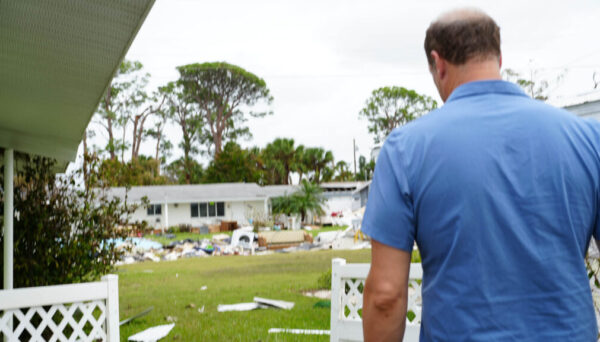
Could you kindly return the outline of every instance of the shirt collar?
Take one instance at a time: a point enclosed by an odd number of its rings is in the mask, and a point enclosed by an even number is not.
[[[461,85],[454,90],[449,97],[446,102],[450,102],[460,98],[493,93],[515,95],[528,97],[520,87],[513,83],[501,80],[484,80],[482,81],[475,81],[466,83]]]

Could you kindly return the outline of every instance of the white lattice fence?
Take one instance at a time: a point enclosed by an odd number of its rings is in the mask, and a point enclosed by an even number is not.
[[[4,336],[6,341],[62,341],[119,341],[118,282],[117,275],[109,275],[102,278],[100,282],[42,287],[26,288],[0,291],[0,335]]]
[[[331,341],[363,341],[362,320],[362,306],[363,300],[362,296],[364,284],[370,268],[370,264],[346,264],[346,260],[337,258],[332,260],[332,288],[331,311]],[[409,280],[408,314],[404,338],[404,341],[418,341],[421,318],[421,287],[419,281],[422,277],[422,269],[420,264],[411,264]]]

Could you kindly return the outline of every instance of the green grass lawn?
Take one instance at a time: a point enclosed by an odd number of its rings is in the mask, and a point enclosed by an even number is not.
[[[146,235],[143,237],[160,243],[166,245],[174,241],[178,241],[186,239],[198,240],[207,239],[211,239],[213,235],[222,233],[203,234],[189,233],[174,233],[175,238],[169,239],[162,235],[151,235],[153,234]],[[328,226],[313,230],[308,232],[315,238],[319,233],[324,232],[338,230],[342,230],[346,228],[345,226]],[[223,232],[223,234],[231,235],[233,232]]]
[[[119,267],[120,318],[125,319],[151,306],[155,309],[148,315],[121,327],[121,340],[126,341],[129,336],[152,326],[168,323],[165,317],[170,316],[177,318],[175,327],[164,341],[329,341],[329,336],[318,336],[279,334],[268,334],[268,328],[329,329],[329,308],[316,308],[312,307],[321,299],[305,297],[301,291],[315,288],[320,275],[330,269],[332,257],[343,257],[349,262],[370,262],[370,250],[344,251],[326,250],[257,256],[231,256],[185,259],[169,262],[153,263],[149,262]],[[217,312],[217,305],[252,302],[254,296],[296,302],[292,310],[265,309],[245,312]],[[197,312],[202,306],[206,307],[204,313]],[[204,292],[199,289],[205,285],[209,287]],[[186,308],[192,302],[197,308]]]

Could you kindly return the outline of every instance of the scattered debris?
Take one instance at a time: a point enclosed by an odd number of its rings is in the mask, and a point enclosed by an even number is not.
[[[148,252],[143,254],[143,259],[144,261],[149,260],[155,262],[159,262],[160,260],[161,259],[154,254],[150,252]]]
[[[202,306],[202,307],[198,309],[199,314],[200,313],[204,313],[205,309],[205,306]]]
[[[268,333],[286,333],[290,334],[309,335],[330,335],[330,331],[328,330],[318,330],[296,329],[286,329],[276,328],[272,328],[268,330]]]
[[[175,322],[177,321],[177,317],[173,316],[166,316],[165,319],[167,322]]]
[[[200,290],[203,291],[207,290],[207,286],[205,285],[201,287]]]
[[[258,309],[277,308],[289,310],[294,307],[294,303],[278,300],[267,299],[258,297],[254,297],[254,302],[248,303],[244,303],[230,304],[226,305],[222,304],[218,305],[217,310],[218,312],[237,311],[249,311]]]
[[[212,236],[212,241],[216,243],[224,243],[230,241],[230,236],[226,234],[216,234]]]
[[[192,309],[196,308],[196,305],[194,303],[190,303],[184,308],[188,309]]]
[[[167,336],[176,324],[168,324],[166,325],[161,325],[149,328],[143,331],[129,337],[127,341],[150,342],[157,341]]]
[[[272,306],[278,308],[289,310],[290,310],[294,307],[295,303],[291,302],[285,302],[287,301],[269,299],[257,297],[254,297],[254,302],[264,305]]]
[[[154,308],[155,307],[151,306],[150,307],[140,313],[137,314],[129,318],[120,321],[119,325],[123,325],[128,323],[134,320],[135,319],[140,318],[146,315],[151,312]]]
[[[247,248],[252,248],[252,244],[258,239],[257,234],[253,232],[253,227],[243,227],[233,231],[231,238],[231,243],[229,244],[233,247],[240,246]]]
[[[172,261],[182,258],[190,258],[229,255],[259,255],[270,254],[274,251],[282,253],[326,249],[355,249],[370,248],[370,241],[366,240],[360,230],[363,213],[362,209],[354,212],[340,212],[331,217],[337,224],[349,226],[347,229],[319,233],[314,240],[309,231],[319,230],[320,226],[306,225],[302,230],[282,230],[276,226],[270,227],[259,227],[256,234],[251,226],[234,229],[231,235],[221,233],[223,228],[230,229],[234,226],[232,222],[227,222],[223,227],[219,224],[200,227],[199,231],[208,231],[215,234],[209,239],[200,239],[194,240],[189,238],[179,241],[173,241],[164,247],[159,243],[145,238],[128,238],[124,240],[107,240],[108,243],[114,243],[116,247],[124,251],[123,257],[115,265],[120,265],[148,261],[156,262],[161,260]],[[162,236],[175,238],[175,235],[166,234]]]
[[[313,240],[311,235],[301,230],[289,230],[287,231],[268,231],[262,232],[258,234],[258,245],[261,247],[265,247],[268,249],[282,249],[297,246],[305,242],[313,243]]]
[[[320,290],[308,291],[303,292],[304,295],[308,297],[314,297],[322,299],[331,299],[331,290],[329,289],[324,289]]]
[[[268,308],[268,306],[260,304],[255,302],[250,302],[252,303],[241,303],[226,305],[221,305],[223,304],[218,305],[217,310],[218,312],[237,311],[248,311],[265,308]]]

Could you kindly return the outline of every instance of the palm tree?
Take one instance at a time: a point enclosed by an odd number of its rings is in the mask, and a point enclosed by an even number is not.
[[[353,179],[353,175],[350,171],[349,165],[344,161],[340,161],[338,162],[337,162],[334,169],[336,174],[336,175],[334,179],[336,181],[350,181]]]
[[[308,166],[307,168],[305,149],[304,145],[297,145],[292,166],[293,171],[298,173],[299,177],[299,183],[301,182],[305,173],[308,172]]]
[[[272,213],[275,215],[283,214],[287,216],[291,216],[299,211],[296,204],[297,204],[294,197],[287,194],[279,197],[272,198],[271,201],[272,209]]]
[[[313,214],[320,215],[324,213],[322,206],[326,199],[322,195],[322,189],[316,184],[311,183],[305,180],[303,180],[300,185],[300,189],[292,195],[294,206],[297,211],[301,216],[301,222],[304,222],[306,216],[309,212]]]
[[[318,184],[323,181],[323,171],[327,168],[328,164],[332,163],[334,159],[331,151],[326,151],[321,148],[306,148],[304,151],[304,162],[306,166],[307,171],[311,172],[310,181]]]
[[[295,158],[294,139],[278,138],[266,146],[264,151],[267,168],[271,168],[273,173],[277,173],[277,176],[273,180],[275,184],[290,184],[290,176]]]

